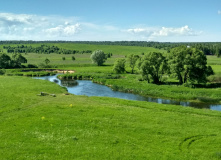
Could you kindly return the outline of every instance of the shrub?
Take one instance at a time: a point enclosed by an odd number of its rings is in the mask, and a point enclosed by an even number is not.
[[[114,64],[113,71],[115,71],[117,73],[124,73],[125,71],[125,66],[126,60],[124,59],[117,59]]]

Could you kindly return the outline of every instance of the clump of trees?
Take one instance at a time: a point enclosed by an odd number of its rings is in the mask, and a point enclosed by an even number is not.
[[[22,63],[27,63],[27,59],[24,57],[19,53],[13,53],[11,58],[9,55],[8,55],[4,53],[1,53],[0,56],[0,67],[1,69],[16,68],[20,68],[22,67]]]
[[[127,60],[132,71],[130,72],[133,73],[135,68],[136,64],[142,75],[143,79],[156,84],[162,83],[164,76],[172,76],[178,79],[180,84],[191,82],[189,83],[203,83],[207,82],[207,77],[214,74],[213,70],[212,70],[211,66],[207,66],[207,59],[205,54],[200,49],[182,46],[172,49],[168,54],[164,54],[159,52],[155,52],[146,54],[141,57],[132,54],[127,56]],[[127,61],[121,59],[116,61],[114,66],[114,70],[119,73],[125,72],[125,62]]]
[[[163,74],[167,73],[168,69],[167,59],[166,58],[162,53],[158,52],[154,52],[152,53],[151,53],[144,55],[138,64],[138,67],[141,71],[143,77],[149,82],[150,82],[150,77],[148,76],[151,76],[151,79],[154,81],[152,82],[157,84],[161,82],[161,77],[162,79]]]
[[[187,81],[200,83],[202,82],[206,82],[207,80],[206,78],[211,75],[214,74],[212,69],[211,66],[207,66],[207,60],[206,56],[201,50],[194,48],[189,48],[184,46],[180,46],[182,47],[179,47],[172,49],[168,57],[168,62],[170,69],[171,74],[174,74],[178,79],[180,84],[186,83]]]

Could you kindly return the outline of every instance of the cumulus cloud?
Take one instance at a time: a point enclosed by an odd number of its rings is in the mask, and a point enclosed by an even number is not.
[[[153,33],[152,36],[195,36],[199,34],[195,32],[190,28],[188,28],[190,27],[186,25],[186,26],[178,28],[170,28],[162,27],[160,30]]]
[[[135,35],[139,35],[147,37],[151,36],[152,34],[158,30],[158,28],[153,28],[147,27],[149,28],[138,28],[128,29],[127,32]]]
[[[194,31],[186,25],[187,26],[185,26],[178,28],[172,28],[164,27],[158,28],[160,27],[144,28],[138,28],[128,29],[127,32],[134,34],[141,35],[146,37],[152,39],[155,37],[164,37],[181,36],[195,36],[200,34],[200,32],[198,32],[198,33]]]
[[[78,23],[74,25],[70,25],[69,23],[65,22],[65,25],[60,25],[56,27],[50,28],[45,30],[46,33],[52,36],[59,36],[63,37],[72,36],[79,32],[80,30],[80,24]]]
[[[23,14],[15,15],[17,14],[7,13],[0,13],[0,21],[2,25],[7,25],[12,26],[10,25],[26,24],[30,24],[32,21],[32,15]]]
[[[33,40],[43,40],[52,39],[62,39],[62,37],[66,37],[71,36],[73,37],[73,35],[77,34],[80,29],[80,24],[76,22],[76,19],[72,17],[66,18],[67,17],[51,16],[41,16],[24,14],[2,13],[0,13],[0,31],[1,39],[4,40],[14,40],[12,39],[21,40],[19,39],[29,40],[30,38]]]
[[[81,21],[75,17],[49,16],[44,16],[25,14],[0,13],[0,40],[91,40],[102,41],[109,40],[113,41],[116,40],[120,41],[121,40],[160,40],[164,37],[166,39],[172,37],[182,37],[195,36],[200,34],[200,32],[196,32],[187,25],[182,27],[177,28],[169,27],[140,27],[132,28],[125,30],[118,26],[112,25],[109,21],[105,24],[101,24],[86,22]]]

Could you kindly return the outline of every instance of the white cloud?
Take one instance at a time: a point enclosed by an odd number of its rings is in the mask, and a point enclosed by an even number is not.
[[[1,40],[15,40],[13,39],[20,40],[29,40],[30,38],[33,40],[53,40],[61,39],[64,37],[72,36],[73,38],[73,35],[77,34],[80,29],[80,24],[76,22],[76,18],[72,17],[49,16],[41,16],[24,14],[2,13],[0,13],[0,30]]]
[[[24,14],[15,15],[17,14],[7,13],[0,13],[0,21],[4,26],[4,24],[7,25],[11,25],[24,24],[28,24],[32,22],[32,17],[34,16],[30,15]]]
[[[183,37],[187,38],[190,36],[195,36],[201,33],[193,30],[187,25],[179,28],[167,27],[147,27],[141,26],[125,30],[120,27],[113,25],[109,22],[104,24],[100,24],[88,22],[84,22],[74,17],[49,16],[45,16],[22,14],[4,13],[0,13],[0,40],[68,40],[103,41],[108,41],[133,40],[137,41],[144,40],[157,40],[161,41],[163,38],[168,39],[172,37],[176,40],[183,38]]]
[[[169,28],[163,27],[159,30],[153,33],[152,36],[195,36],[199,34],[195,32],[186,25],[186,26],[178,28]]]
[[[165,27],[160,27],[162,28],[157,27],[147,28],[138,28],[128,29],[127,32],[137,35],[139,35],[143,37],[143,38],[145,37],[149,40],[153,39],[157,37],[166,37],[183,36],[196,36],[200,34],[200,32],[196,32],[194,31],[186,25],[187,26],[184,26],[179,28],[175,28],[169,27],[171,28]]]
[[[58,37],[57,36],[65,37],[72,36],[77,33],[78,33],[78,32],[80,29],[80,24],[78,23],[74,25],[69,25],[69,23],[65,22],[65,25],[60,25],[56,27],[50,28],[45,30],[46,33],[52,36]]]
[[[157,27],[153,28],[155,27],[150,28],[152,27],[143,27],[145,28],[138,27],[140,28],[135,28],[126,30],[126,32],[130,33],[134,35],[138,35],[144,37],[148,37],[152,35],[152,34],[158,30],[158,28]]]
[[[221,11],[219,10],[218,9],[218,14],[221,14]]]

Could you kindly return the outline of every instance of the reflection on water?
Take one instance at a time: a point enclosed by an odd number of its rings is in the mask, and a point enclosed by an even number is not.
[[[73,87],[79,84],[78,83],[78,82],[74,80],[61,80],[61,85],[67,87]],[[58,82],[57,81],[57,83],[58,83]]]
[[[208,109],[221,111],[221,105],[213,105],[202,103],[185,102],[158,98],[146,97],[130,93],[126,93],[117,91],[114,91],[110,88],[106,86],[94,83],[92,81],[86,80],[59,80],[55,74],[54,76],[36,77],[34,78],[39,79],[48,80],[56,83],[67,88],[68,92],[77,95],[96,96],[110,97],[114,97],[123,99],[132,100],[143,101],[154,102],[162,104],[169,104],[187,106],[198,108],[208,108]]]

